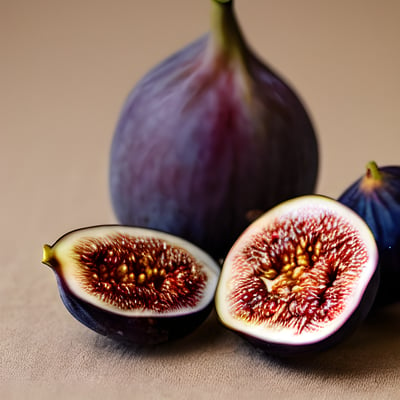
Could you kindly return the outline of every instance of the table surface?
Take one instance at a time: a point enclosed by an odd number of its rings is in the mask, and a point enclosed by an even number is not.
[[[96,334],[74,320],[61,304],[53,273],[41,264],[42,244],[55,241],[62,233],[83,226],[116,222],[109,200],[107,176],[110,143],[121,106],[128,92],[148,69],[208,29],[210,4],[208,0],[196,1],[173,0],[155,2],[130,0],[101,1],[97,0],[39,1],[16,0],[2,3],[0,17],[1,157],[1,243],[2,253],[0,288],[0,377],[2,398],[85,399],[120,398],[165,399],[255,398],[338,399],[400,399],[400,307],[393,305],[372,316],[349,338],[331,350],[303,360],[282,361],[271,358],[220,326],[214,314],[194,333],[179,341],[151,349],[129,348]],[[311,113],[319,137],[321,160],[317,192],[336,197],[353,181],[363,173],[366,162],[373,159],[380,165],[400,164],[400,78],[399,25],[400,1],[357,0],[325,2],[315,0],[293,1],[236,0],[236,11],[247,38],[259,55],[282,73],[301,95]]]

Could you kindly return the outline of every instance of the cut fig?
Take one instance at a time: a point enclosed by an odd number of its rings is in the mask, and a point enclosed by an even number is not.
[[[78,320],[96,332],[114,338],[138,344],[156,344],[181,337],[191,332],[204,321],[211,311],[220,269],[217,263],[198,247],[182,239],[160,231],[124,226],[109,225],[84,228],[67,233],[55,242],[54,246],[44,245],[43,262],[51,267],[56,275],[62,300],[70,313]]]
[[[216,310],[222,323],[269,353],[280,356],[287,356],[325,349],[336,343],[349,333],[365,318],[373,303],[379,283],[378,259],[377,248],[373,235],[364,221],[352,210],[336,201],[322,196],[310,195],[296,198],[280,204],[261,216],[246,229],[229,252],[223,266],[216,294]]]

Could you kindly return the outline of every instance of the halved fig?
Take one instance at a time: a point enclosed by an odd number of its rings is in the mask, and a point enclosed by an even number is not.
[[[296,198],[280,204],[263,215],[250,225],[238,239],[228,254],[223,266],[216,294],[216,310],[222,323],[269,353],[279,356],[287,356],[325,349],[336,343],[352,330],[365,318],[373,303],[379,283],[377,247],[373,235],[364,221],[352,210],[336,201],[322,196],[310,195]]]
[[[114,338],[138,344],[156,344],[181,337],[189,333],[202,323],[211,311],[220,269],[217,263],[201,249],[182,239],[160,231],[126,226],[108,225],[83,228],[67,233],[55,242],[52,246],[44,245],[42,262],[51,267],[56,274],[61,298],[69,312],[78,320],[96,332]]]

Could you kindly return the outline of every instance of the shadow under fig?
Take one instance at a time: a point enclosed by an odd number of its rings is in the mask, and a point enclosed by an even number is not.
[[[253,354],[259,362],[283,367],[303,373],[324,376],[338,376],[347,377],[377,375],[400,364],[400,303],[375,310],[368,316],[367,320],[342,342],[330,348],[320,352],[292,358],[282,358],[272,357],[257,349]],[[249,349],[242,349],[247,353]]]
[[[297,357],[283,358],[274,357],[258,349],[248,342],[234,334],[221,325],[214,310],[198,329],[185,337],[161,344],[149,346],[127,344],[93,333],[95,339],[92,343],[96,351],[110,351],[124,357],[146,357],[150,358],[165,357],[178,357],[190,353],[203,353],[217,349],[221,351],[227,350],[228,346],[235,346],[232,357],[242,358],[247,357],[265,368],[277,367],[289,369],[301,374],[311,374],[326,377],[346,377],[350,378],[356,376],[378,375],[389,368],[400,365],[400,303],[381,308],[372,312],[364,323],[355,330],[352,335],[340,343],[324,351]]]
[[[215,347],[218,342],[223,340],[225,328],[221,326],[217,318],[215,311],[213,310],[206,320],[196,329],[191,333],[184,337],[169,341],[168,342],[154,345],[138,345],[124,342],[120,342],[97,334],[96,340],[94,341],[93,345],[97,350],[101,349],[116,352],[126,356],[157,357],[174,357],[178,354],[184,354],[199,351],[205,352],[211,347]]]

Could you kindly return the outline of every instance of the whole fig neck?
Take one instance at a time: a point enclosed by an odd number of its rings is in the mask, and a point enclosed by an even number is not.
[[[229,64],[233,62],[238,63],[243,69],[247,70],[247,61],[249,53],[248,48],[236,18],[233,5],[233,0],[212,0],[211,23],[210,50],[219,63]]]

